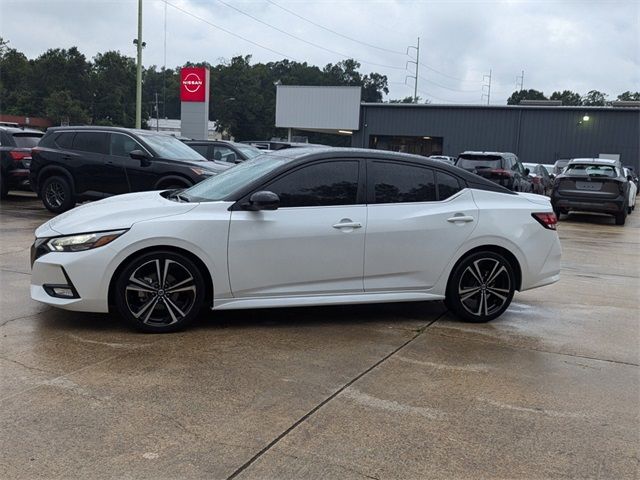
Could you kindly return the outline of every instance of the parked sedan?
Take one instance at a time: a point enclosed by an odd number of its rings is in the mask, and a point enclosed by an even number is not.
[[[553,181],[544,165],[540,164],[524,163],[523,166],[529,170],[529,177],[531,180],[534,193],[542,195],[550,195],[552,189]]]
[[[416,156],[367,149],[289,149],[252,159],[183,191],[160,191],[123,195],[82,206],[39,227],[32,250],[31,298],[53,306],[71,310],[97,312],[116,311],[136,328],[150,332],[169,332],[184,327],[193,320],[204,305],[215,310],[342,304],[442,300],[458,317],[471,322],[486,322],[504,313],[516,292],[551,284],[559,279],[561,250],[550,200],[537,195],[514,193],[487,180],[451,166]]]
[[[208,160],[221,163],[224,165],[233,165],[248,160],[264,153],[259,149],[250,145],[228,141],[218,140],[209,141],[207,140],[186,140],[184,142]]]
[[[619,161],[615,160],[596,158],[582,158],[571,160],[560,175],[555,180],[551,201],[557,217],[570,211],[582,211],[612,214],[617,225],[624,225],[629,211],[629,195],[630,181],[624,176],[623,169]]]

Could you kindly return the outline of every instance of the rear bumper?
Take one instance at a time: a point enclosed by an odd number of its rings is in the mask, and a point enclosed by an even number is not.
[[[10,188],[17,188],[30,190],[30,182],[29,175],[30,173],[28,169],[14,169],[7,172],[7,181]]]
[[[554,209],[564,209],[578,211],[582,211],[604,213],[618,213],[623,211],[626,205],[626,199],[621,195],[615,198],[606,199],[600,198],[579,197],[565,196],[554,194],[551,200]]]

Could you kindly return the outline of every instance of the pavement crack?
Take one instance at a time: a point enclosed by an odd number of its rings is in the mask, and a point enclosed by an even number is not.
[[[26,272],[9,269],[4,268],[0,268],[0,271],[10,273],[12,273],[24,275],[31,275],[31,272]]]
[[[12,322],[30,317],[34,316],[35,315],[43,313],[52,309],[52,307],[47,307],[40,311],[33,313],[4,321],[3,323],[0,323],[0,328],[3,327]]]
[[[55,375],[58,373],[51,371],[47,370],[25,364],[16,360],[11,359],[4,357],[0,357],[0,359],[9,362],[19,365],[27,369],[51,375]]]
[[[409,339],[369,367],[357,375],[318,404],[300,418],[248,460],[228,476],[226,480],[231,480],[235,478],[259,459],[276,445],[290,433],[316,413],[320,409],[370,372],[385,362],[414,341],[420,336],[432,325],[446,315],[447,311],[445,310],[434,319],[417,329],[415,334]]]

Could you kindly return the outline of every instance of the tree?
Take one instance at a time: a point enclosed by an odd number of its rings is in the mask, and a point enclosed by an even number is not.
[[[550,100],[561,100],[563,106],[577,106],[581,105],[581,97],[579,93],[573,92],[569,90],[565,90],[561,92],[559,91],[554,91],[550,97]]]
[[[73,98],[72,94],[67,90],[54,92],[47,97],[44,102],[46,116],[55,122],[68,122],[71,124],[86,124],[89,120],[89,115],[82,103],[78,100]]]
[[[547,100],[543,92],[533,89],[525,90],[514,91],[507,101],[507,105],[515,105],[519,104],[523,100]]]
[[[627,91],[617,96],[617,100],[620,101],[640,101],[640,92],[633,92]]]
[[[111,124],[129,127],[135,126],[135,91],[136,65],[134,59],[123,55],[116,51],[109,51],[94,57],[91,79],[92,89],[92,97],[90,101],[92,115],[94,123],[103,124]],[[143,104],[142,118],[148,118],[149,104]]]
[[[582,105],[589,106],[603,106],[607,104],[606,98],[608,95],[603,93],[596,90],[592,90],[582,97]]]

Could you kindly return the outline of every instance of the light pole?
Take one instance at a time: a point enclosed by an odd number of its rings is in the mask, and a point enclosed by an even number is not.
[[[136,105],[135,124],[135,128],[140,129],[141,127],[142,90],[142,49],[144,45],[142,41],[142,0],[138,0],[138,31],[137,40],[133,42],[137,45],[137,60],[136,83]]]

